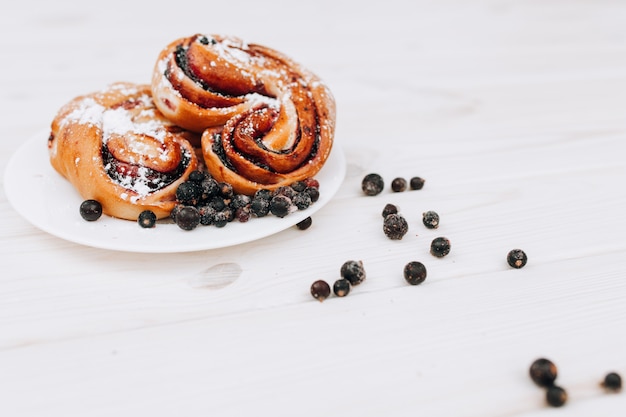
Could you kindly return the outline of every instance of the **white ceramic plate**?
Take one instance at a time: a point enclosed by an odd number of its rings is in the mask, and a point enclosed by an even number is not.
[[[200,226],[192,231],[185,231],[169,221],[160,221],[153,229],[143,229],[135,222],[103,216],[95,222],[87,222],[79,215],[79,206],[83,200],[70,183],[58,174],[50,165],[47,148],[48,132],[42,132],[29,140],[12,156],[5,173],[5,191],[10,203],[28,221],[42,230],[66,240],[93,247],[130,252],[157,253],[185,252],[220,248],[257,240],[284,230],[312,215],[329,202],[338,190],[345,176],[346,168],[345,158],[339,146],[335,146],[323,169],[316,176],[320,184],[320,199],[306,210],[294,212],[283,218],[274,217],[252,218],[246,223],[232,222],[222,228]]]

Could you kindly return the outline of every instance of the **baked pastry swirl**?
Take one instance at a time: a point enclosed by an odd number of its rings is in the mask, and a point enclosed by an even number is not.
[[[115,83],[101,91],[77,97],[61,108],[52,122],[48,145],[50,160],[54,169],[71,182],[84,199],[94,199],[102,203],[103,213],[111,216],[135,221],[143,210],[151,210],[160,218],[168,217],[175,204],[176,189],[198,165],[197,156],[190,141],[198,141],[198,135],[186,131],[167,120],[154,105],[149,85],[138,85],[130,83]]]
[[[165,116],[178,125],[197,132],[202,132],[202,153],[208,170],[217,180],[230,183],[238,193],[252,194],[259,189],[274,189],[315,175],[322,167],[331,152],[335,128],[335,101],[330,91],[318,77],[280,52],[257,44],[248,44],[237,38],[214,35],[195,35],[174,41],[160,53],[153,73],[152,90],[155,104]]]

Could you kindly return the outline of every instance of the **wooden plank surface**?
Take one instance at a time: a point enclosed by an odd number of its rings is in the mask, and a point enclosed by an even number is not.
[[[0,14],[0,43],[4,52],[0,81],[0,107],[4,128],[0,146],[0,170],[3,176],[11,155],[33,134],[47,128],[58,107],[74,97],[116,81],[148,82],[158,51],[172,40],[198,32],[231,34],[281,50],[319,74],[331,88],[339,104],[336,144],[344,150],[348,162],[346,178],[334,200],[315,214],[311,230],[291,229],[258,241],[216,250],[162,255],[127,253],[84,247],[49,235],[34,228],[15,211],[0,191],[0,380],[2,416],[253,415],[468,416],[623,415],[625,394],[606,394],[597,384],[609,370],[626,375],[626,222],[623,215],[626,204],[626,3],[619,1],[533,1],[427,0],[356,4],[326,1],[309,4],[272,0],[261,2],[146,4],[112,1],[95,6],[76,2],[22,2]],[[309,295],[309,285],[316,279],[336,280],[343,261],[363,260],[368,278],[347,297],[318,302]],[[560,370],[558,381],[570,394],[563,410],[546,409],[541,390],[528,379],[529,364],[540,355],[553,359]],[[395,176],[426,178],[424,190],[365,197],[360,190],[361,179],[369,172],[379,172],[389,184]],[[387,202],[397,204],[409,222],[409,234],[399,242],[383,235],[381,211]],[[402,267],[415,259],[428,267],[428,279],[414,288],[402,279]],[[452,252],[440,260],[427,253],[431,240],[439,235],[451,238]],[[529,264],[519,271],[507,267],[506,253],[517,246],[528,252]],[[441,215],[441,228],[429,231],[419,223],[425,210],[435,210]]]

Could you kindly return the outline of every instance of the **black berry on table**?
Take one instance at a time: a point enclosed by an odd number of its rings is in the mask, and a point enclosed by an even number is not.
[[[548,359],[544,358],[541,358],[534,360],[529,369],[529,373],[532,380],[539,386],[544,387],[548,387],[553,385],[557,377],[557,368],[555,364]]]
[[[512,267],[517,269],[521,268],[525,266],[527,262],[527,255],[523,250],[519,249],[512,249],[507,255],[507,263]]]
[[[382,178],[379,174],[374,173],[370,173],[363,178],[361,186],[362,190],[366,195],[370,196],[374,196],[379,194],[383,191],[384,187],[384,182]]]
[[[554,385],[547,388],[546,393],[546,400],[549,405],[553,407],[561,407],[566,403],[567,399],[567,393],[563,388]]]
[[[403,178],[399,177],[392,179],[391,187],[393,192],[402,192],[406,190],[407,186],[407,181]]]
[[[195,229],[199,225],[200,221],[200,215],[199,211],[196,207],[190,206],[184,206],[176,213],[175,222],[181,229],[189,231]]]
[[[150,210],[144,210],[139,214],[138,219],[138,224],[143,228],[151,228],[155,227],[156,222],[157,218],[155,213]]]
[[[321,302],[325,300],[331,293],[331,289],[329,285],[326,281],[322,280],[317,280],[311,285],[310,290],[312,296]]]
[[[387,203],[383,209],[382,214],[383,218],[384,218],[391,214],[397,214],[399,211],[398,207],[396,205],[389,203],[388,205]]]
[[[410,179],[409,184],[411,190],[420,190],[423,188],[425,181],[423,178],[419,177],[414,177]]]
[[[416,261],[412,261],[405,265],[403,273],[405,279],[409,284],[413,285],[417,285],[423,283],[427,276],[427,271],[424,265],[420,262]]]
[[[343,278],[339,278],[341,279],[336,280],[334,284],[333,285],[333,293],[339,297],[343,297],[349,294],[349,293],[351,289],[351,285],[350,283],[347,279]]]
[[[366,273],[362,261],[349,260],[349,261],[344,262],[340,269],[340,276],[345,279],[349,281],[351,285],[358,285],[366,279]]]
[[[310,217],[308,217],[303,220],[297,223],[296,226],[297,228],[301,230],[305,230],[309,228],[312,224],[312,218]]]
[[[386,236],[393,240],[401,240],[408,231],[408,223],[404,217],[399,214],[391,214],[385,217],[383,225],[383,230]]]
[[[427,211],[423,213],[423,217],[422,219],[424,226],[430,229],[434,229],[438,228],[440,219],[438,213],[437,213],[433,211]]]
[[[622,386],[622,381],[621,377],[618,373],[614,372],[609,372],[605,377],[601,385],[608,391],[617,392],[621,390]]]
[[[83,219],[87,221],[96,221],[101,217],[102,213],[102,207],[101,203],[93,199],[89,199],[82,202],[79,209],[80,214]]]
[[[431,242],[430,253],[434,256],[439,257],[443,257],[449,254],[451,247],[451,243],[449,239],[445,237],[437,237]]]

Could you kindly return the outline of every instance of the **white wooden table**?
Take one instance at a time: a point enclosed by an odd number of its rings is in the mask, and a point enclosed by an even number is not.
[[[611,370],[626,376],[626,3],[617,0],[571,1],[475,0],[295,3],[288,1],[138,3],[115,0],[96,4],[74,1],[24,1],[0,12],[2,138],[0,142],[0,167],[3,177],[11,155],[35,133],[46,129],[58,108],[73,97],[118,81],[148,82],[157,53],[171,40],[199,32],[229,34],[282,50],[321,76],[334,92],[338,106],[337,143],[348,157],[347,176],[335,198],[315,214],[313,226],[305,232],[293,228],[255,242],[215,250],[154,255],[96,249],[65,241],[38,230],[20,216],[0,190],[0,414],[7,416],[430,416],[624,416],[626,393],[606,394],[597,384]],[[319,303],[309,295],[309,286],[316,278],[334,282],[343,261],[363,259],[368,278],[348,296]],[[529,363],[543,355],[559,366],[558,383],[570,393],[568,403],[561,410],[546,407],[542,391],[528,378]],[[423,190],[367,197],[359,190],[362,177],[378,171],[389,184],[395,176],[426,178]],[[382,209],[386,203],[397,203],[411,226],[405,239],[391,242],[382,232]],[[428,267],[428,280],[414,288],[402,279],[402,266],[416,259]],[[427,253],[431,239],[444,235],[452,241],[451,254],[439,260]],[[519,246],[530,256],[526,267],[515,271],[505,263],[506,252]],[[442,218],[439,230],[428,230],[419,223],[425,210],[436,210]]]

